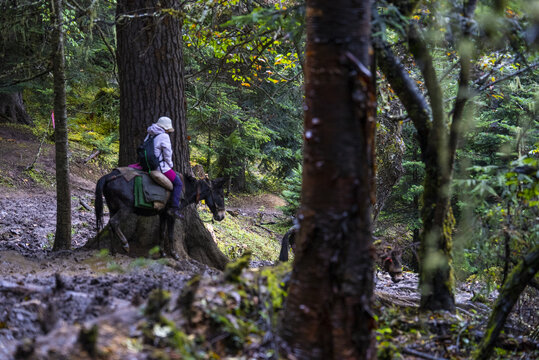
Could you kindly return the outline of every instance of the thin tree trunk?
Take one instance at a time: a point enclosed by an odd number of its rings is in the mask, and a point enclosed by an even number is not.
[[[300,226],[296,255],[284,317],[282,333],[289,346],[288,352],[298,359],[371,359],[375,358],[374,339],[371,330],[374,326],[371,310],[371,300],[373,291],[371,212],[375,194],[374,186],[375,96],[373,79],[369,70],[370,18],[370,1],[335,0],[307,0],[307,41],[305,75],[305,119],[302,203],[299,213]]]
[[[533,248],[513,270],[508,277],[501,290],[492,312],[489,318],[485,336],[479,346],[473,360],[485,360],[489,359],[495,346],[497,338],[502,330],[506,320],[520,295],[530,281],[532,281],[535,275],[539,270],[539,244]]]
[[[52,56],[54,80],[54,106],[55,122],[56,176],[57,200],[57,216],[56,233],[53,248],[53,250],[69,249],[71,246],[71,193],[69,179],[68,145],[67,126],[65,75],[64,38],[63,30],[62,0],[52,0],[51,5],[51,11],[53,18],[55,36],[53,37],[56,41],[53,47],[53,52]]]

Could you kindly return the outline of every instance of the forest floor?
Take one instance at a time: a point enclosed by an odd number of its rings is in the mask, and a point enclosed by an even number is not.
[[[26,128],[0,124],[0,359],[56,359],[60,358],[141,359],[217,358],[276,359],[280,340],[275,331],[277,324],[273,312],[279,312],[284,294],[279,285],[287,282],[290,266],[286,264],[275,267],[275,276],[258,267],[274,265],[279,239],[284,232],[260,225],[284,219],[277,207],[283,205],[281,198],[270,194],[232,197],[227,205],[229,210],[235,213],[239,227],[265,237],[273,252],[260,251],[240,279],[197,264],[167,259],[137,259],[121,255],[111,256],[105,252],[78,250],[95,232],[95,220],[92,207],[95,183],[108,169],[99,167],[92,161],[85,163],[90,151],[72,146],[71,163],[73,251],[52,252],[56,218],[56,206],[54,184],[54,147],[44,143],[39,158],[32,170],[25,169],[35,160],[41,141]],[[482,335],[496,292],[480,301],[472,299],[478,291],[477,284],[459,283],[457,295],[458,314],[422,315],[418,313],[417,274],[404,272],[404,280],[397,284],[391,282],[389,275],[376,272],[376,312],[380,322],[376,333],[380,359],[467,359]],[[537,292],[531,292],[513,314],[499,343],[497,358],[536,359],[539,354],[539,343],[527,337],[538,323]],[[213,226],[217,241],[235,241],[224,238],[221,227]],[[171,301],[163,300],[170,295]]]

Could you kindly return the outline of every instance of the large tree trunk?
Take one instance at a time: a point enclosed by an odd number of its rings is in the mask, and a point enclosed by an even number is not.
[[[224,269],[229,260],[219,249],[198,215],[194,206],[191,206],[184,210],[185,221],[176,220],[174,228],[174,249],[177,255],[182,259],[186,260],[191,258],[199,262],[220,270]],[[158,245],[158,237],[160,228],[158,216],[149,217],[139,216],[132,214],[119,226],[129,242],[130,250],[129,256],[142,257],[148,256],[151,249]],[[119,240],[115,236],[111,230],[110,226],[106,226],[95,238],[89,240],[85,247],[90,249],[101,248],[109,249],[112,243],[116,251],[122,251]]]
[[[53,250],[69,249],[71,246],[71,195],[69,179],[68,141],[67,130],[66,96],[65,81],[65,68],[64,45],[62,6],[62,0],[52,0],[51,5],[51,13],[53,17],[55,37],[54,35],[55,42],[52,56],[54,80],[54,111],[56,124],[55,128],[56,170],[57,206],[57,216],[56,231]]]
[[[184,91],[184,76],[182,47],[181,18],[157,13],[162,8],[171,8],[179,10],[179,0],[160,1],[154,0],[138,0],[134,1],[120,0],[117,4],[117,32],[118,60],[120,87],[120,148],[119,165],[124,166],[136,161],[136,149],[146,135],[147,127],[163,116],[171,117],[175,131],[171,136],[173,148],[173,159],[176,172],[190,172],[189,159],[189,151],[186,132],[186,103]]]
[[[375,359],[374,340],[371,330],[374,326],[371,309],[373,286],[371,216],[371,206],[374,201],[374,159],[375,101],[374,82],[369,71],[370,57],[370,2],[346,0],[307,0],[307,40],[305,76],[305,133],[302,196],[302,204],[298,215],[300,226],[295,260],[284,317],[282,333],[290,347],[289,351],[296,359]]]
[[[15,123],[30,125],[32,121],[30,117],[27,113],[23,101],[22,92],[18,91],[19,92],[8,93],[4,93],[0,92],[0,122]]]
[[[145,137],[147,127],[156,121],[161,116],[167,116],[172,119],[175,132],[171,134],[173,152],[174,170],[181,173],[192,173],[189,161],[189,150],[186,131],[186,103],[184,89],[184,76],[182,47],[181,18],[166,12],[160,13],[161,9],[173,9],[181,12],[179,0],[158,1],[154,0],[119,0],[117,4],[117,27],[118,61],[120,88],[120,150],[119,165],[123,166],[136,161],[136,149]],[[211,266],[222,269],[227,260],[214,243],[211,234],[207,231],[193,207],[184,213],[186,219],[181,224],[176,220],[175,247],[180,256],[187,255]],[[159,237],[158,217],[146,219],[127,219],[122,227],[133,231],[131,237],[126,234],[130,242],[144,244],[150,239],[155,246]]]

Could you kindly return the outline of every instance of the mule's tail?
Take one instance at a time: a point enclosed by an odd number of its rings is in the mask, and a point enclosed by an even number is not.
[[[103,189],[107,181],[107,174],[99,179],[96,186],[95,195],[95,208],[96,224],[96,228],[98,234],[103,227]]]
[[[288,261],[289,253],[288,255],[289,249],[289,237],[287,232],[283,238],[281,244],[281,248],[279,256],[279,261],[285,262]]]
[[[294,231],[295,231],[293,227],[292,229],[288,230],[286,234],[283,237],[281,243],[281,248],[279,256],[279,261],[283,261],[284,262],[289,260],[289,248],[291,245],[291,236],[292,236]]]

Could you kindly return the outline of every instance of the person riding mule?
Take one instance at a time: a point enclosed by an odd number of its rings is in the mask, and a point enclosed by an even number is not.
[[[127,167],[114,169],[111,173],[105,175],[97,181],[95,193],[95,210],[97,237],[97,247],[100,248],[100,235],[104,229],[103,214],[103,197],[105,198],[110,214],[109,224],[113,235],[120,243],[126,253],[131,252],[128,240],[120,226],[124,221],[128,220],[131,214],[135,214],[139,216],[152,216],[159,215],[159,226],[160,230],[159,241],[160,249],[163,255],[167,253],[174,258],[179,258],[173,247],[175,217],[171,215],[167,207],[155,206],[143,209],[136,207],[135,188],[136,176],[149,176],[142,171]],[[197,179],[190,175],[183,173],[185,189],[181,203],[181,209],[204,200],[204,202],[213,214],[213,220],[222,221],[225,216],[225,210],[223,186],[226,180],[222,178],[211,180],[207,178],[203,179]],[[115,254],[115,247],[111,240],[110,245],[111,254]],[[125,174],[131,175],[126,178]]]
[[[172,157],[173,153],[169,134],[174,132],[172,121],[169,117],[163,116],[158,119],[158,121],[147,128],[147,135],[144,141],[148,140],[148,139],[153,136],[154,154],[160,163],[157,169],[171,181],[173,186],[171,199],[170,200],[170,206],[167,211],[169,215],[179,218],[184,218],[180,211],[180,202],[183,184],[180,177],[173,169],[173,164]],[[141,169],[140,164],[131,164],[130,167]]]
[[[211,211],[215,220],[220,221],[224,219],[225,212],[223,186],[225,182],[223,178],[212,180],[208,178],[196,179],[187,173],[179,175],[173,170],[172,149],[169,134],[174,131],[171,119],[164,116],[159,118],[157,122],[148,127],[145,142],[152,137],[153,145],[153,153],[159,164],[152,165],[151,169],[143,169],[142,164],[132,164],[127,167],[114,169],[111,173],[105,175],[97,181],[95,193],[95,208],[97,236],[97,246],[100,247],[100,234],[104,227],[103,218],[103,197],[105,198],[110,214],[109,224],[113,234],[121,243],[122,247],[127,254],[130,250],[129,243],[120,226],[133,214],[144,216],[152,216],[159,215],[160,243],[162,253],[168,253],[175,258],[179,258],[173,247],[175,218],[183,218],[181,211],[191,204],[195,204],[203,200]],[[152,196],[157,194],[151,190],[152,186],[146,187],[148,177],[167,190],[173,193],[168,197],[169,193],[164,194],[165,201],[161,203],[162,198],[157,199]],[[115,250],[111,240],[110,250],[113,255]],[[185,184],[185,190],[182,198],[182,189]],[[147,149],[146,156],[150,153],[151,149]]]

